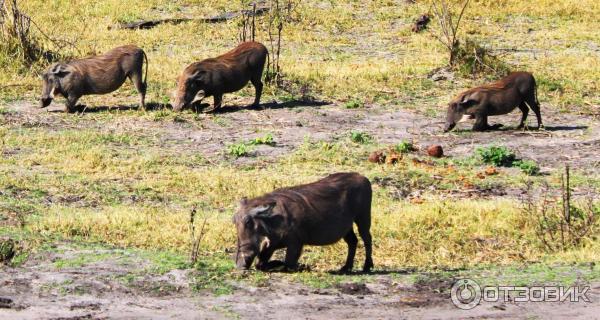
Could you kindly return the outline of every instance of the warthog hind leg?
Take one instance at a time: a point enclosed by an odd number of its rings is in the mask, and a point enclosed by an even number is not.
[[[348,247],[348,253],[345,265],[338,271],[341,273],[347,273],[352,271],[354,259],[358,242],[358,239],[352,229],[350,229],[350,230],[343,239],[347,243]]]
[[[520,129],[524,128],[528,115],[529,111],[529,107],[527,106],[525,102],[523,102],[518,106],[522,113],[522,117],[520,123],[517,128]]]

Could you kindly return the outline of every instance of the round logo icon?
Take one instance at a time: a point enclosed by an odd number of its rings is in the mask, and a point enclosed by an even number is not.
[[[451,299],[454,305],[459,308],[464,310],[468,310],[473,308],[479,304],[482,298],[482,294],[481,289],[478,283],[471,279],[458,279],[454,284],[451,289]]]

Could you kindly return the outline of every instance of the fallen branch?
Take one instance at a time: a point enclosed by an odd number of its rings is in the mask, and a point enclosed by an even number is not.
[[[269,7],[257,7],[255,11],[251,10],[243,10],[224,13],[216,16],[204,18],[199,18],[195,19],[191,18],[172,18],[153,20],[145,20],[129,23],[121,23],[118,28],[125,29],[149,29],[161,24],[178,24],[186,22],[195,21],[206,23],[219,23],[228,21],[241,16],[259,16],[269,12]]]

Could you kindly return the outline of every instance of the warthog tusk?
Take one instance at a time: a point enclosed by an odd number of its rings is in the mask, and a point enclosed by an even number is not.
[[[463,115],[461,119],[457,122],[461,123],[459,122],[464,122],[468,120],[473,119],[473,116],[471,115]]]

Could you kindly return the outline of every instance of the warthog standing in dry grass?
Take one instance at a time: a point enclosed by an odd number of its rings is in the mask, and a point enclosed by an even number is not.
[[[282,265],[288,270],[295,270],[304,245],[330,245],[343,238],[349,246],[346,262],[339,272],[348,272],[352,270],[358,240],[353,230],[353,222],[357,225],[359,233],[364,242],[366,255],[363,271],[368,272],[373,267],[372,254],[372,243],[370,231],[372,189],[368,178],[356,173],[335,173],[313,183],[280,189],[253,199],[242,199],[239,210],[234,216],[234,222],[237,228],[237,244],[236,263],[238,267],[246,269],[250,267],[255,257],[259,257],[255,267],[260,270],[269,270]],[[269,261],[276,249],[286,248],[285,262]]]
[[[509,113],[517,107],[522,111],[522,117],[518,128],[523,128],[529,112],[530,107],[537,117],[538,128],[543,126],[540,111],[540,107],[537,98],[537,89],[535,80],[532,74],[527,72],[513,72],[506,77],[496,82],[468,90],[460,94],[450,102],[447,112],[447,119],[444,131],[448,131],[454,128],[456,123],[468,118],[475,118],[474,131],[483,131],[492,128],[488,124],[488,116],[500,115]]]
[[[263,85],[261,79],[266,60],[268,56],[268,52],[265,46],[257,42],[244,42],[232,50],[220,56],[193,63],[184,69],[179,77],[176,90],[174,94],[173,109],[179,111],[194,102],[199,92],[204,92],[201,98],[214,96],[214,110],[220,109],[222,101],[223,94],[241,90],[250,80],[255,88],[255,95],[254,106],[259,106]]]
[[[66,111],[73,112],[79,98],[84,95],[95,94],[106,94],[119,89],[127,78],[131,79],[140,95],[140,106],[145,109],[145,97],[147,85],[146,81],[148,64],[146,55],[142,49],[132,45],[126,45],[111,50],[102,55],[76,60],[64,63],[56,63],[49,67],[42,75],[43,83],[42,95],[40,103],[41,108],[48,107],[57,93],[66,98]],[[146,63],[146,71],[143,78],[143,69],[144,59]]]

